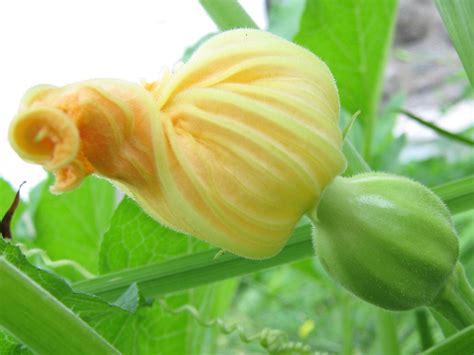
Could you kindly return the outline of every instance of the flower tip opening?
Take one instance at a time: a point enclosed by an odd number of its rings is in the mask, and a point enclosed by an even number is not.
[[[26,109],[21,111],[15,118],[10,126],[9,137],[11,144],[17,153],[25,160],[33,163],[40,164],[48,171],[55,173],[56,179],[55,185],[52,187],[52,191],[57,192],[67,191],[77,186],[86,174],[80,164],[75,161],[80,149],[80,137],[79,132],[71,118],[65,113],[58,109],[46,107],[38,107],[40,108]]]
[[[51,185],[49,189],[52,194],[57,194],[70,191],[74,189],[80,185],[82,181],[88,174],[82,165],[75,161],[61,168],[54,173],[55,181],[53,185]]]

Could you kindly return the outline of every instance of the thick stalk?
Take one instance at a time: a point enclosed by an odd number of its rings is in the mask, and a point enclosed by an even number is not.
[[[342,355],[353,355],[353,347],[354,337],[351,307],[351,300],[349,296],[344,293],[342,301],[342,307],[341,314],[343,346]]]
[[[75,314],[40,286],[10,263],[4,257],[0,257],[0,326],[35,353],[46,354],[118,354],[118,351]]]
[[[222,31],[238,28],[257,28],[257,25],[236,0],[200,0],[200,3],[217,26]]]
[[[425,350],[431,347],[434,343],[432,334],[430,326],[428,320],[428,311],[424,308],[420,308],[415,311],[416,322],[421,344],[421,350]]]
[[[450,276],[447,282],[431,306],[440,313],[453,324],[456,328],[461,329],[474,324],[474,291],[467,279],[462,264],[458,262],[453,273]]]
[[[396,322],[392,313],[386,311],[379,308],[377,308],[377,318],[378,332],[380,341],[381,351],[382,354],[391,355],[399,355],[400,351],[396,329]]]

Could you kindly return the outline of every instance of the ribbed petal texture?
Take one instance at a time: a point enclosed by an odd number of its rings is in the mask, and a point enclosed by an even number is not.
[[[165,74],[161,81],[145,85],[145,89],[135,85],[113,80],[98,80],[81,83],[58,89],[33,90],[27,97],[11,129],[12,144],[23,157],[47,166],[47,159],[33,159],[35,150],[25,137],[34,138],[41,143],[40,128],[16,129],[24,118],[44,106],[66,113],[76,124],[80,138],[80,152],[71,150],[72,158],[64,159],[64,166],[83,166],[85,173],[95,172],[112,180],[143,207],[155,219],[175,229],[183,231],[236,254],[252,258],[265,258],[276,254],[283,246],[296,223],[305,212],[317,205],[322,191],[345,168],[345,159],[341,152],[342,140],[338,126],[339,102],[334,80],[326,65],[307,50],[263,31],[241,29],[225,32],[210,39],[197,50],[188,62],[172,73]],[[67,183],[58,181],[57,190],[67,190]],[[55,152],[48,144],[41,152]],[[71,141],[72,132],[63,136]]]

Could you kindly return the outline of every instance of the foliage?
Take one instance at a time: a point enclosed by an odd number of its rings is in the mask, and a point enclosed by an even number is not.
[[[397,0],[373,1],[341,1],[335,2],[331,0],[307,0],[305,9],[302,17],[299,31],[294,38],[295,42],[305,46],[321,58],[328,65],[335,77],[339,90],[342,106],[352,113],[360,110],[365,134],[363,155],[369,158],[370,148],[381,91],[385,62],[390,44],[397,6]]]
[[[474,30],[470,23],[474,15],[474,5],[472,1],[468,0],[436,0],[435,2],[442,17],[447,30],[457,50],[466,72],[472,85],[474,86],[474,48],[472,44],[474,41]]]

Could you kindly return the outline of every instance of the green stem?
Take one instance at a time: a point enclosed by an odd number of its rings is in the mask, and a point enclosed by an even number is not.
[[[4,258],[0,256],[0,326],[35,353],[46,354],[118,354],[119,352],[69,309]]]
[[[342,303],[342,330],[343,346],[342,355],[349,355],[353,354],[353,344],[354,338],[352,321],[351,312],[351,301],[350,297],[344,293]]]
[[[377,321],[378,325],[379,337],[381,345],[381,353],[388,355],[396,355],[400,354],[400,351],[396,329],[396,323],[393,314],[384,310],[377,308]]]
[[[420,308],[415,310],[415,314],[417,327],[420,338],[421,346],[422,350],[430,348],[434,343],[433,338],[429,324],[428,319],[428,313],[425,308]]]
[[[459,331],[453,326],[453,324],[449,321],[443,316],[435,309],[431,307],[429,310],[439,327],[445,338],[447,338],[453,335]]]
[[[453,272],[450,276],[446,284],[440,292],[434,302],[431,306],[444,316],[447,319],[458,329],[462,329],[471,325],[474,325],[474,291],[466,277],[462,264],[458,262]]]
[[[412,113],[405,110],[400,110],[398,111],[413,120],[428,128],[429,128],[441,135],[445,137],[470,146],[474,146],[474,141],[468,138],[461,135],[452,133],[441,128],[430,122],[425,120],[418,116]]]
[[[453,215],[470,209],[474,209],[474,176],[472,175],[467,177],[449,182],[432,188],[432,189],[438,196],[442,197],[443,201],[448,205],[449,209]]]
[[[73,285],[73,289],[80,292],[93,293],[107,300],[113,300],[120,296],[133,282],[137,283],[142,294],[146,297],[152,297],[195,287],[217,281],[248,274],[294,261],[314,256],[311,235],[311,227],[308,223],[296,228],[286,246],[278,255],[269,259],[261,260],[248,260],[229,253],[214,258],[219,249],[214,249],[192,254],[165,262],[108,274],[92,279],[81,281]]]
[[[258,28],[254,21],[252,19],[240,5],[237,0],[199,0],[201,5],[205,10],[220,30],[223,31],[238,28]]]

